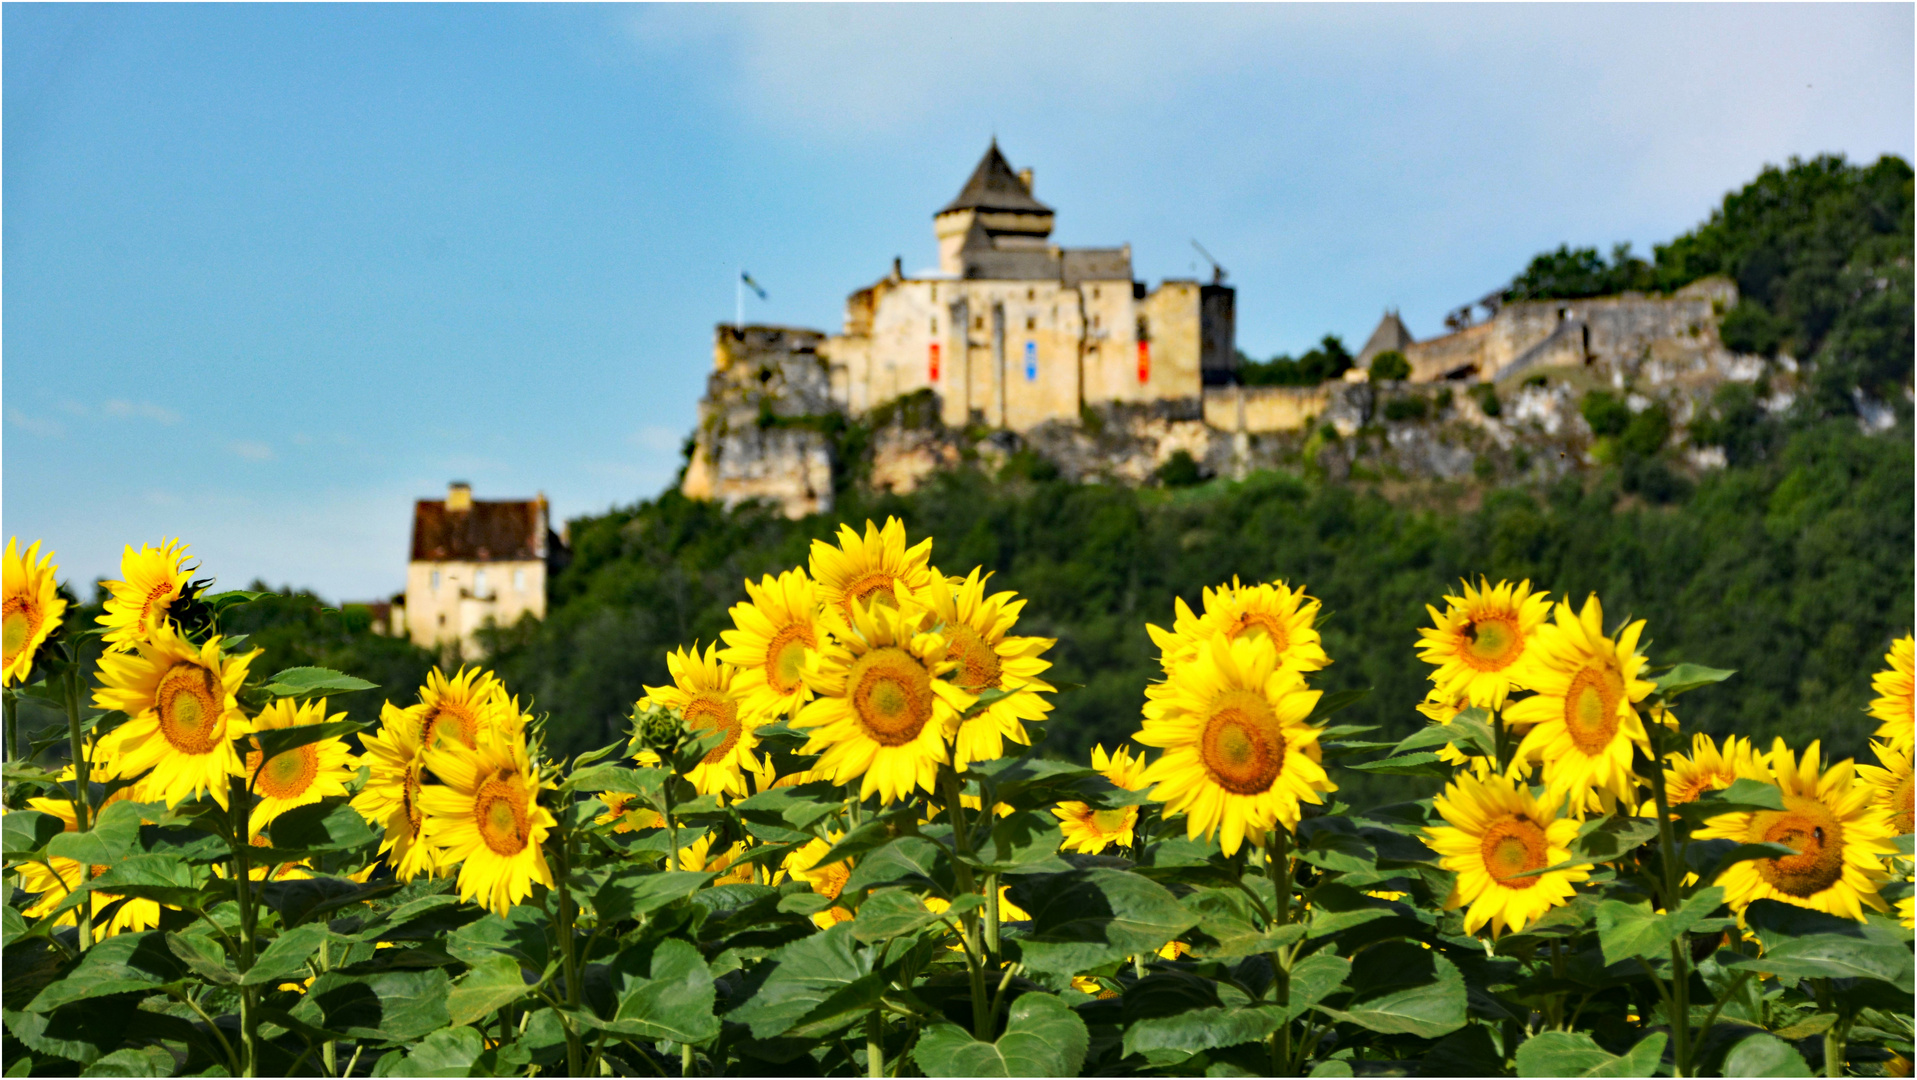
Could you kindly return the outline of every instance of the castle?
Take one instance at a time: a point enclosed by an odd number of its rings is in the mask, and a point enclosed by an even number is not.
[[[770,500],[791,516],[830,511],[834,470],[832,431],[851,418],[890,417],[902,406],[932,413],[914,420],[950,431],[991,429],[1030,445],[1066,453],[1087,446],[1086,418],[1102,431],[1113,417],[1131,437],[1122,453],[1101,439],[1106,462],[1071,471],[1137,482],[1179,450],[1216,470],[1244,471],[1256,436],[1300,430],[1321,419],[1347,434],[1370,422],[1374,397],[1362,365],[1388,349],[1406,356],[1412,384],[1449,381],[1511,382],[1545,369],[1602,370],[1620,389],[1646,363],[1667,375],[1722,368],[1730,358],[1716,336],[1717,318],[1737,301],[1734,284],[1708,278],[1667,297],[1628,295],[1585,300],[1502,303],[1487,297],[1488,319],[1435,339],[1416,341],[1393,312],[1387,312],[1343,382],[1304,386],[1240,386],[1235,334],[1235,292],[1217,269],[1211,282],[1169,278],[1154,289],[1134,279],[1130,247],[1066,248],[1051,243],[1055,211],[1034,196],[1032,171],[1012,168],[993,141],[955,199],[932,215],[940,269],[907,278],[898,259],[887,276],[849,296],[840,334],[793,327],[719,325],[712,369],[681,490],[689,497],[724,501]],[[907,490],[929,471],[958,461],[960,450],[950,439],[918,439],[878,446],[874,480]]]

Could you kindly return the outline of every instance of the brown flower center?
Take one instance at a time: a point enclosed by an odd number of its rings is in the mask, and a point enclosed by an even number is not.
[[[1578,749],[1588,756],[1596,756],[1609,747],[1621,724],[1620,710],[1624,689],[1621,674],[1609,665],[1593,664],[1582,668],[1572,679],[1564,699],[1563,715],[1568,733]]]
[[[1268,792],[1281,771],[1287,749],[1275,713],[1264,696],[1247,690],[1230,690],[1218,695],[1200,737],[1200,753],[1210,777],[1220,786],[1235,794],[1252,795]]]
[[[810,628],[800,623],[790,623],[778,630],[767,644],[764,671],[768,686],[777,694],[783,696],[799,690],[803,684],[804,665],[808,650],[816,648],[817,642]]]
[[[529,815],[526,794],[513,773],[502,771],[482,783],[474,798],[474,817],[483,840],[492,851],[503,856],[511,857],[525,850],[529,842]]]
[[[418,798],[421,789],[420,766],[416,764],[407,767],[401,791],[401,798],[411,836],[417,837],[423,828],[423,812],[419,805]]]
[[[841,604],[848,618],[852,617],[857,604],[879,605],[896,608],[897,602],[892,590],[893,583],[897,580],[897,575],[883,568],[869,572],[856,579],[845,587]]]
[[[1525,889],[1535,886],[1539,880],[1538,876],[1522,877],[1515,876],[1544,868],[1548,865],[1548,843],[1545,830],[1528,818],[1515,815],[1492,822],[1485,831],[1480,842],[1481,857],[1487,872],[1500,884],[1512,889]]]
[[[1001,662],[996,652],[974,628],[965,624],[948,628],[948,656],[958,662],[956,684],[971,694],[1000,687],[1002,675]]]
[[[263,751],[256,749],[248,753],[247,772],[254,776],[254,791],[265,798],[292,799],[305,794],[317,776],[319,769],[319,749],[317,744],[307,744],[277,754],[262,766],[260,761]]]
[[[1751,841],[1779,843],[1791,847],[1798,854],[1755,861],[1759,874],[1776,889],[1793,897],[1808,898],[1828,889],[1842,877],[1844,828],[1829,808],[1817,799],[1795,795],[1784,795],[1784,811],[1760,811],[1753,816],[1749,837]]]
[[[916,739],[933,715],[934,697],[929,674],[922,664],[902,648],[885,647],[874,650],[859,658],[848,673],[849,698],[855,717],[868,736],[886,747],[903,745]]]
[[[723,740],[702,758],[702,764],[713,765],[722,760],[739,741],[741,730],[737,715],[738,707],[737,702],[716,691],[702,691],[692,697],[682,711],[688,728],[691,732],[710,731],[723,731]]]
[[[140,608],[138,627],[144,630],[156,625],[168,607],[175,587],[170,581],[164,581],[151,587],[144,598]]]
[[[24,596],[14,596],[6,599],[0,610],[0,638],[3,642],[4,663],[9,666],[38,632],[43,616],[38,604]]]
[[[1269,638],[1278,654],[1282,657],[1289,646],[1290,636],[1286,627],[1274,616],[1268,613],[1252,611],[1241,614],[1231,626],[1228,637],[1234,640],[1247,633],[1263,633]]]
[[[1459,655],[1468,665],[1481,671],[1494,672],[1503,670],[1518,660],[1523,650],[1523,639],[1516,620],[1508,616],[1499,615],[1468,621],[1459,633],[1465,646]]]
[[[426,711],[421,730],[421,745],[430,749],[445,749],[444,739],[450,736],[468,749],[476,748],[480,722],[468,703],[452,699],[442,699]]]
[[[155,704],[160,731],[170,745],[180,752],[193,755],[205,755],[218,747],[224,730],[224,687],[215,672],[192,661],[182,661],[174,664],[161,678],[155,690]]]

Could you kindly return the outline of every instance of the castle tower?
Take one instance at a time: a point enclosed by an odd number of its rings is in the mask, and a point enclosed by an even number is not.
[[[968,245],[975,250],[1044,252],[1054,224],[1054,210],[1032,196],[1032,171],[1015,172],[999,150],[995,137],[957,197],[934,215],[935,231],[939,246],[941,272],[965,277],[965,251]]]

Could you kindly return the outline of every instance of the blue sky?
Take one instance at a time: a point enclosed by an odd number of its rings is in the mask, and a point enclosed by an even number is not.
[[[1641,251],[1688,228],[1766,163],[1822,152],[1913,155],[1913,14],[1910,5],[1176,6],[41,6],[5,5],[0,455],[5,533],[46,540],[77,581],[115,571],[120,545],[181,535],[228,587],[258,578],[355,600],[401,587],[411,501],[468,478],[481,498],[548,494],[563,517],[651,496],[671,481],[741,264],[770,290],[748,318],[837,329],[844,297],[903,258],[909,270],[935,262],[930,214],[954,194],[992,134],[1059,213],[1057,239],[1068,244],[1131,243],[1141,277],[1191,276],[1195,236],[1226,264],[1239,291],[1239,345],[1254,355],[1301,351],[1329,330],[1358,343],[1390,304],[1420,337],[1438,332],[1444,311],[1498,286],[1542,248],[1633,241]]]

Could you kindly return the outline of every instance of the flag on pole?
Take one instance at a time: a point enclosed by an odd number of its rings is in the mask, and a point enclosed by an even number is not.
[[[743,283],[754,291],[755,293],[762,301],[767,299],[767,294],[763,288],[754,280],[748,272],[741,270],[740,278]]]

